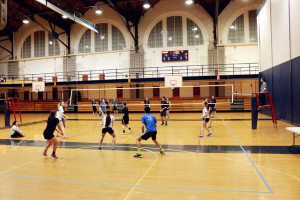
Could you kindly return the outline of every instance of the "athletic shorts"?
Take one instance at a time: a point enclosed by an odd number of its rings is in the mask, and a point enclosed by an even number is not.
[[[117,109],[117,107],[115,106],[113,106],[113,111],[116,111]]]
[[[166,115],[166,110],[163,110],[160,114],[160,116],[165,117]]]
[[[122,124],[126,124],[125,125],[129,124],[129,116],[123,116],[122,123]]]
[[[97,112],[97,108],[95,106],[91,107],[93,108],[93,112]]]
[[[205,122],[209,122],[209,118],[202,118],[202,121]]]
[[[152,140],[156,140],[157,131],[152,131],[154,132],[147,132],[140,135],[141,138],[145,140],[148,140],[151,136]]]
[[[110,127],[106,127],[108,128],[103,128],[102,131],[102,133],[106,133],[113,134],[114,132],[114,130]]]
[[[47,140],[51,140],[54,136],[54,134],[43,133],[45,139]]]

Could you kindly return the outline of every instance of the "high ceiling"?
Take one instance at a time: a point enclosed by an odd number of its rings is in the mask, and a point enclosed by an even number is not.
[[[6,28],[0,32],[0,36],[4,35],[8,36],[19,29],[22,26],[24,18],[30,18],[33,22],[36,16],[40,16],[54,25],[61,28],[66,31],[70,30],[70,27],[74,22],[70,20],[62,20],[61,15],[56,13],[34,0],[8,0],[8,20]],[[107,5],[111,7],[115,10],[128,22],[132,24],[138,24],[140,19],[144,14],[146,12],[143,8],[143,4],[146,0],[100,0],[102,1],[94,0],[48,0],[48,1],[72,13],[74,12],[79,15],[83,15],[86,11],[94,7],[98,3]],[[199,4],[215,19],[216,7],[217,1],[219,4],[218,13],[221,13],[231,0],[195,0],[195,4]],[[160,0],[148,0],[153,8]]]

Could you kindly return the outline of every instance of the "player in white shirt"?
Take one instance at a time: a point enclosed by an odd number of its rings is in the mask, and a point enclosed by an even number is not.
[[[17,138],[24,137],[25,135],[20,129],[16,121],[15,120],[12,124],[11,130],[10,133],[11,138]]]
[[[58,105],[58,111],[57,109],[56,115],[55,117],[59,119],[59,124],[57,126],[63,137],[63,138],[67,138],[67,137],[64,130],[65,125],[64,121],[68,119],[70,119],[64,114],[64,110],[63,107],[64,103],[62,100]]]
[[[102,121],[102,135],[100,140],[99,149],[101,149],[101,146],[104,139],[106,133],[109,133],[112,137],[112,144],[113,142],[112,150],[114,150],[116,149],[115,145],[116,141],[116,136],[113,129],[113,124],[115,120],[115,118],[111,115],[110,114],[110,110],[106,110],[106,115],[103,116]]]
[[[210,117],[208,104],[205,100],[204,105],[204,107],[202,111],[202,127],[201,132],[199,137],[202,138],[204,137],[204,129],[206,129],[208,133],[207,137],[208,136],[210,136],[212,134],[209,129],[208,127],[207,129],[207,123],[208,123],[210,119],[209,117],[209,115]]]

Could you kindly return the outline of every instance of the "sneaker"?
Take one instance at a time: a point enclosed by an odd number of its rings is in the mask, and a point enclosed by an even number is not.
[[[101,150],[103,148],[101,146],[97,149]]]
[[[165,125],[166,126],[168,126],[167,122]]]
[[[116,150],[116,147],[114,146],[113,145],[112,150]]]
[[[197,137],[201,138],[205,138],[204,137],[203,135],[201,135]]]
[[[161,155],[165,155],[165,151],[162,149],[161,148],[160,153]]]
[[[133,156],[135,157],[142,158],[142,154],[141,153],[137,153]]]
[[[210,133],[206,136],[211,136],[213,134],[211,133]]]
[[[161,125],[164,125],[164,123],[161,123]]]
[[[45,152],[44,150],[43,156],[47,156],[46,150]]]
[[[51,153],[53,154],[50,155],[54,158],[58,158],[56,155],[56,154]]]

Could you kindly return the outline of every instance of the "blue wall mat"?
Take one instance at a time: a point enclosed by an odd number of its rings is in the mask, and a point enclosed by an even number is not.
[[[292,122],[300,126],[300,57],[298,57],[292,60],[292,93],[293,115],[293,120]]]
[[[291,85],[291,61],[290,61],[283,63],[273,68],[273,99],[276,112],[277,116],[277,118],[286,120],[290,122],[292,121],[292,99],[291,92],[292,94]]]

